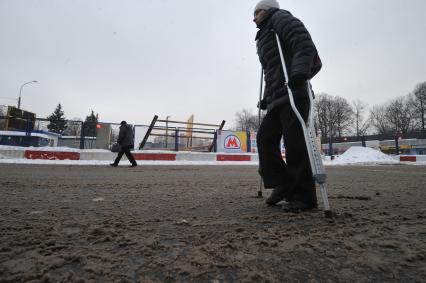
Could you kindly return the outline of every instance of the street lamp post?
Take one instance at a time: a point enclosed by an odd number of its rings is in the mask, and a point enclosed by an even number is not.
[[[30,81],[25,83],[21,85],[19,94],[18,103],[18,109],[20,109],[21,100],[22,88],[26,85],[31,83],[35,83],[39,82],[36,80],[32,80],[34,81]]]
[[[166,133],[165,144],[165,148],[168,148],[168,119],[172,116],[166,116]]]

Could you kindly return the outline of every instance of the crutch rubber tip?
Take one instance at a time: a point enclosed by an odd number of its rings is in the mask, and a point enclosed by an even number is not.
[[[333,214],[331,210],[325,210],[324,213],[326,218],[329,219],[333,219]]]
[[[258,191],[258,197],[261,198],[262,198],[262,191]]]

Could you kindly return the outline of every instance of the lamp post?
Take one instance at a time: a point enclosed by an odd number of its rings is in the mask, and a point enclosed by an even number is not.
[[[166,133],[165,144],[165,148],[168,148],[168,119],[172,116],[166,116]]]
[[[26,85],[31,83],[35,83],[39,82],[36,80],[32,80],[34,81],[30,81],[25,83],[21,85],[19,94],[18,103],[18,109],[20,109],[21,100],[22,88]]]

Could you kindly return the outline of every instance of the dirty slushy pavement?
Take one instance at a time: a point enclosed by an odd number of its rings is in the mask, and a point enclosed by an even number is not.
[[[95,166],[8,165],[3,163],[0,167],[0,282],[254,282],[313,281],[370,282],[375,281],[398,282],[420,282],[426,278],[426,213],[426,166],[400,166],[327,167],[330,202],[336,214],[335,224],[325,222],[322,210],[299,214],[287,213],[276,207],[265,206],[264,199],[256,198],[259,181],[255,166],[148,166],[111,168]]]

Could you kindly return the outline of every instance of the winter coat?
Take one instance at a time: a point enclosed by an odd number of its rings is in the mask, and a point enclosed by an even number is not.
[[[259,25],[259,30],[256,36],[258,56],[264,71],[265,86],[264,95],[264,103],[266,102],[268,111],[288,101],[287,90],[278,47],[275,34],[278,34],[283,52],[290,83],[294,79],[304,80],[312,78],[321,69],[321,63],[315,46],[309,33],[301,21],[295,18],[289,11],[272,8],[267,11],[263,19]],[[295,95],[295,99],[301,98]],[[302,93],[298,90],[297,94]]]
[[[118,135],[117,143],[121,145],[122,147],[127,146],[133,146],[134,144],[134,136],[132,127],[129,124],[125,124],[120,126],[119,137]]]

